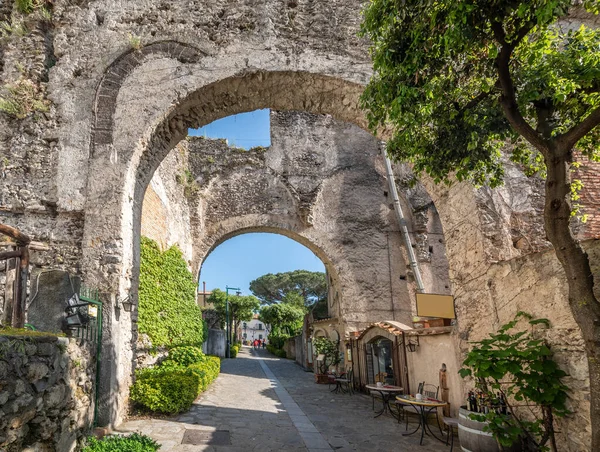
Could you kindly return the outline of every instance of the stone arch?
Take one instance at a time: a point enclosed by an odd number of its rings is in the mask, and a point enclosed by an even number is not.
[[[179,48],[172,43],[162,44],[153,51],[128,52],[113,68],[131,66],[118,81],[111,78],[117,72],[105,73],[106,81],[98,86],[110,93],[106,104],[96,111],[96,128],[92,135],[85,202],[82,269],[88,285],[99,287],[106,293],[106,340],[104,354],[108,363],[101,378],[100,422],[106,424],[119,421],[125,408],[124,402],[131,376],[132,318],[124,312],[119,319],[113,311],[116,302],[137,288],[141,205],[146,187],[160,162],[185,135],[188,127],[197,127],[224,116],[260,108],[271,108],[283,111],[297,110],[329,115],[366,129],[366,121],[358,105],[360,93],[370,74],[368,66],[355,65],[351,55],[331,60],[326,53],[316,53],[308,59],[289,60],[269,49],[254,54],[250,66],[248,55],[253,50],[242,48],[236,53],[229,54],[226,63],[213,57],[181,50],[182,58],[175,57],[164,48]],[[446,238],[451,277],[457,297],[458,315],[476,322],[483,318],[490,322],[479,330],[492,329],[500,317],[494,311],[497,294],[482,284],[495,263],[524,255],[508,243],[494,243],[487,235],[480,216],[481,205],[477,191],[467,184],[457,184],[449,189],[432,185],[431,181],[423,180],[438,210]],[[484,307],[475,318],[471,313],[474,303]],[[522,264],[535,271],[534,261]],[[108,127],[111,137],[107,137],[103,127]],[[534,278],[545,279],[539,271]],[[97,90],[96,100],[104,98]]]
[[[267,218],[257,218],[253,214],[250,218],[238,217],[219,228],[218,232],[211,235],[202,245],[197,251],[200,263],[196,272],[200,277],[202,265],[211,253],[220,245],[232,238],[249,233],[269,233],[281,235],[296,241],[310,250],[319,258],[324,265],[337,291],[341,292],[342,290],[339,283],[338,270],[335,264],[324,249],[307,237],[293,224],[286,224],[279,221],[271,221]],[[256,220],[256,225],[250,227],[246,226],[248,222]]]
[[[103,288],[106,313],[104,355],[106,359],[101,382],[100,424],[118,423],[122,417],[133,364],[131,346],[135,338],[131,330],[132,320],[128,314],[115,315],[114,308],[116,301],[136,292],[139,267],[139,244],[141,205],[145,189],[158,165],[167,154],[185,135],[188,127],[196,127],[228,115],[261,108],[273,108],[281,110],[298,110],[331,115],[365,127],[366,123],[358,107],[358,98],[367,73],[336,76],[338,62],[332,63],[325,54],[317,56],[319,72],[308,72],[315,62],[305,62],[292,68],[281,60],[273,62],[272,56],[264,59],[266,67],[241,70],[233,66],[213,73],[200,53],[195,54],[171,42],[159,44],[139,53],[129,51],[109,67],[97,89],[95,108],[95,126],[91,136],[89,167],[85,203],[85,219],[82,248],[82,269],[88,284]],[[180,85],[158,78],[154,69],[158,66],[198,74]],[[243,61],[248,53],[242,50],[238,55],[230,55],[230,60]],[[173,58],[173,49],[177,49],[185,58]],[[161,95],[144,95],[144,88]]]
[[[112,144],[112,134],[118,94],[122,84],[129,75],[149,57],[162,57],[174,59],[184,64],[198,62],[201,57],[207,55],[189,44],[169,40],[152,43],[137,50],[132,48],[119,56],[108,67],[104,73],[96,90],[93,113],[93,126],[91,140],[92,152],[98,146]]]

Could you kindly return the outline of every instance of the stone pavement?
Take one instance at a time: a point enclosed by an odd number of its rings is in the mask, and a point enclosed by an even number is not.
[[[232,451],[343,451],[418,451],[422,452],[449,451],[448,447],[434,439],[426,437],[423,446],[418,446],[419,435],[403,437],[404,427],[391,417],[373,418],[371,397],[360,394],[332,394],[326,385],[315,385],[313,374],[305,372],[291,360],[280,359],[262,350],[258,351],[243,347],[236,359],[223,360],[220,375],[207,391],[203,393],[187,413],[168,419],[149,419],[128,421],[120,426],[119,431],[128,432],[136,431],[149,435],[162,445],[161,452]]]

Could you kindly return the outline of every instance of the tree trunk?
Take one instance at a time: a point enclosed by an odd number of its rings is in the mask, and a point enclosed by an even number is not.
[[[544,154],[547,171],[547,177],[545,187],[545,199],[544,220],[547,237],[554,247],[556,255],[565,272],[568,285],[568,301],[575,320],[581,329],[585,347],[589,369],[590,387],[590,411],[592,427],[592,450],[600,450],[600,351],[598,346],[600,342],[600,305],[593,291],[594,281],[588,257],[586,253],[572,234],[570,227],[571,209],[570,173],[569,164],[572,149],[562,149],[555,143],[550,142],[549,152]]]

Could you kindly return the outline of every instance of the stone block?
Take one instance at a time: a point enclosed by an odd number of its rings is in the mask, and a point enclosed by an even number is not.
[[[49,371],[48,365],[38,362],[34,362],[29,365],[27,376],[30,382],[36,382],[47,375]]]
[[[79,279],[69,276],[68,272],[56,270],[50,271],[42,271],[32,273],[32,280],[37,290],[32,298],[32,301],[28,309],[28,322],[35,326],[37,330],[58,333],[62,332],[65,315],[65,309],[67,306],[67,301],[79,287]]]
[[[62,384],[60,384],[48,390],[44,396],[44,401],[46,406],[50,408],[57,407],[65,403],[64,399],[66,391],[66,387]]]
[[[54,343],[46,342],[42,342],[44,343],[38,343],[37,346],[37,354],[40,356],[51,356],[55,353],[56,347]]]

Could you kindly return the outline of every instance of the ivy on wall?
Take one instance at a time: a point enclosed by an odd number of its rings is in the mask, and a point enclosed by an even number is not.
[[[141,237],[141,244],[138,329],[140,333],[145,333],[151,340],[153,347],[165,346],[170,347],[185,345],[201,346],[206,336],[205,328],[200,309],[196,303],[196,285],[193,275],[188,269],[182,253],[177,246],[173,246],[165,251],[161,250],[156,242],[146,237]]]

